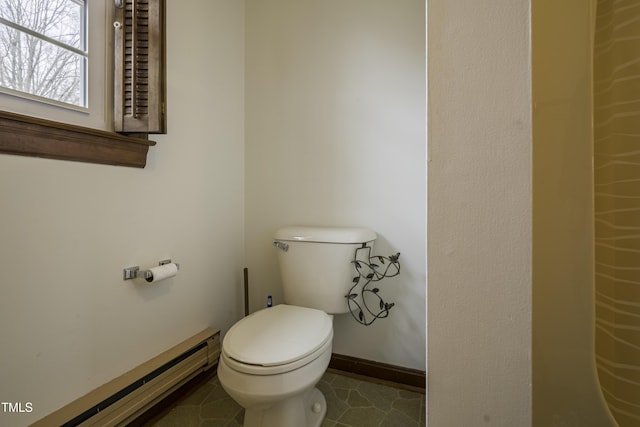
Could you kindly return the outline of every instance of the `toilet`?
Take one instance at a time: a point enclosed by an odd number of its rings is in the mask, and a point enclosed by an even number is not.
[[[232,326],[224,337],[218,369],[218,378],[225,391],[240,405],[245,408],[244,427],[319,427],[327,413],[326,400],[320,391],[315,387],[327,369],[331,357],[333,333],[333,315],[349,312],[346,295],[353,284],[354,270],[352,263],[356,256],[356,250],[365,246],[372,247],[376,233],[366,228],[346,227],[285,227],[276,231],[274,245],[277,251],[285,303],[257,311],[242,319]]]

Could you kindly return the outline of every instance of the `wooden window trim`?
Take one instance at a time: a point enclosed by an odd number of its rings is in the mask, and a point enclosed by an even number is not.
[[[156,142],[145,139],[127,136],[111,132],[77,126],[6,112],[0,110],[0,153],[36,157],[131,167],[144,168],[149,147],[154,146]]]

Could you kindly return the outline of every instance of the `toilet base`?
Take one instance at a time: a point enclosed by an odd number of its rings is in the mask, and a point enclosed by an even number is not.
[[[319,427],[326,416],[327,409],[326,400],[323,394],[315,386],[303,394],[295,396],[280,402],[266,409],[261,409],[245,410],[244,422],[243,427]]]

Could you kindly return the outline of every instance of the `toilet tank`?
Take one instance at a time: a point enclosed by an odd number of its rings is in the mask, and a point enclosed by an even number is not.
[[[283,227],[276,232],[274,245],[277,250],[285,303],[293,305],[318,309],[330,314],[348,313],[348,303],[345,297],[353,284],[353,279],[357,274],[352,262],[355,258],[357,249],[365,246],[372,247],[377,236],[375,232],[366,228],[346,227]],[[359,251],[359,256],[368,251]]]

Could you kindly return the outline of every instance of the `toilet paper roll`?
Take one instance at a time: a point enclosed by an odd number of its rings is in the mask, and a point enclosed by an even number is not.
[[[150,268],[151,276],[144,279],[149,283],[153,283],[172,277],[176,275],[178,271],[178,266],[174,263],[169,263],[156,267]]]

